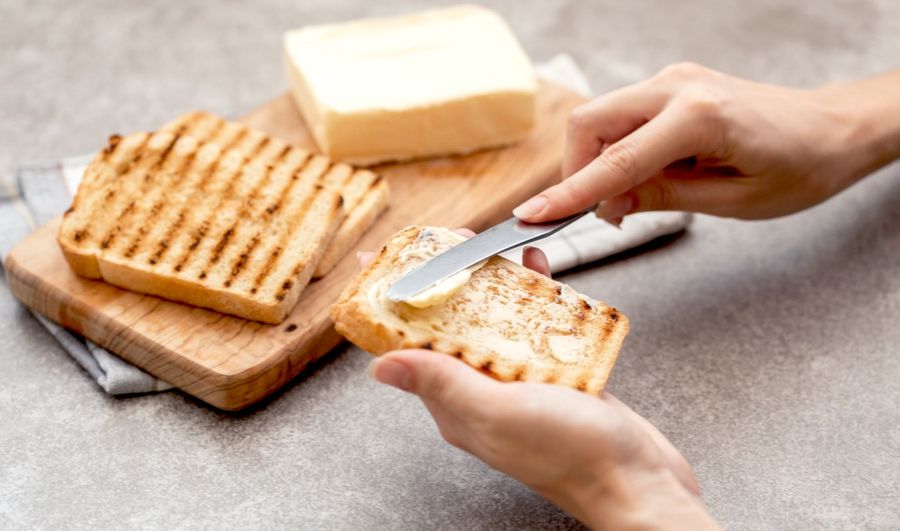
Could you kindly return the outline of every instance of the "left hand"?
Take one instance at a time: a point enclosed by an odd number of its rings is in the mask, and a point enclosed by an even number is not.
[[[418,395],[431,414],[446,441],[476,456],[492,467],[519,480],[591,527],[623,529],[635,525],[655,524],[698,528],[717,528],[703,508],[696,479],[687,462],[656,428],[610,394],[605,392],[600,398],[556,385],[518,382],[502,383],[481,373],[455,358],[425,350],[406,350],[387,353],[371,362],[370,371],[375,380]],[[538,249],[525,249],[523,260],[527,267],[549,276],[546,258]],[[359,258],[363,265],[372,259],[373,253],[360,253]]]

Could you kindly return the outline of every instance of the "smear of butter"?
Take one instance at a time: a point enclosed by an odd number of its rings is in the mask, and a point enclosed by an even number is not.
[[[416,308],[426,308],[444,303],[448,299],[468,282],[473,273],[485,265],[488,260],[484,260],[466,269],[448,277],[437,283],[431,287],[403,301],[407,304]]]
[[[551,355],[559,361],[565,363],[577,363],[583,356],[583,352],[584,346],[583,342],[579,337],[566,335],[555,335],[549,337],[548,342]]]

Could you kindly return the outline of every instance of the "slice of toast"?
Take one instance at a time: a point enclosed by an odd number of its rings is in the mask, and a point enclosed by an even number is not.
[[[333,268],[341,258],[346,255],[388,206],[389,189],[387,181],[380,175],[368,170],[355,168],[345,163],[336,163],[326,179],[326,185],[334,187],[342,194],[346,216],[326,250],[314,273],[312,278],[320,278]],[[219,128],[226,127],[236,130],[251,130],[245,125],[228,122],[213,114],[201,110],[180,116],[165,125],[159,130],[172,132],[181,129],[187,134],[202,137]]]
[[[72,205],[65,215],[57,238],[67,260],[77,274],[106,281],[120,287],[268,323],[279,323],[292,309],[344,217],[341,195],[325,184],[335,167],[324,157],[300,150],[248,128],[223,122],[192,131],[196,136],[185,134],[186,125],[167,131],[111,137],[109,145],[90,162]]]
[[[337,331],[360,347],[376,355],[400,348],[426,348],[454,356],[499,380],[556,383],[594,394],[601,393],[629,328],[627,317],[612,307],[579,294],[567,286],[500,257],[494,257],[474,272],[468,282],[444,302],[427,308],[416,308],[402,302],[394,303],[385,297],[388,288],[407,271],[465,239],[461,235],[444,228],[410,226],[398,232],[356,279],[347,287],[330,311]]]

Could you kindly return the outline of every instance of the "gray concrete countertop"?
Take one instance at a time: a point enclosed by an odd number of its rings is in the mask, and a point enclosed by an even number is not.
[[[713,516],[730,529],[899,528],[900,512],[900,166],[893,165],[816,209],[779,220],[749,223],[700,217],[687,236],[563,277],[578,289],[619,306],[631,317],[634,326],[610,385],[611,390],[662,429],[695,467]],[[367,380],[368,354],[346,346],[256,411],[236,416],[218,413],[177,392],[118,400],[105,395],[12,298],[3,283],[0,304],[0,528],[428,528],[507,529],[577,526],[573,520],[517,483],[442,442],[426,412],[415,399]],[[78,154],[96,149],[109,133],[151,128],[181,112],[199,107],[237,117],[283,90],[279,43],[283,30],[311,23],[421,8],[404,1],[113,2],[1,2],[0,172],[22,162]],[[867,75],[900,65],[900,4],[892,0],[631,2],[505,2],[487,2],[505,15],[535,60],[570,50],[600,91],[649,75],[667,63],[687,59],[757,80],[802,86]]]

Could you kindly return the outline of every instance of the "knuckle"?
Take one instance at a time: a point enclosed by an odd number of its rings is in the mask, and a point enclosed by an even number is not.
[[[688,81],[700,78],[707,74],[708,69],[698,64],[691,62],[680,62],[664,67],[657,76],[658,79],[666,81]]]
[[[698,118],[710,120],[717,119],[721,116],[727,102],[724,97],[710,90],[704,90],[692,93],[684,99],[683,104],[686,110],[692,115]]]
[[[677,208],[679,201],[675,187],[666,181],[664,180],[656,181],[656,186],[654,187],[655,197],[654,199],[656,208],[660,210],[671,210]]]
[[[636,184],[637,160],[635,154],[635,150],[632,145],[626,142],[619,142],[607,148],[602,154],[601,157],[605,164],[615,172],[625,177],[632,185]]]
[[[568,130],[570,134],[579,134],[589,129],[591,118],[590,110],[586,104],[584,104],[573,109],[568,116],[567,123]]]

